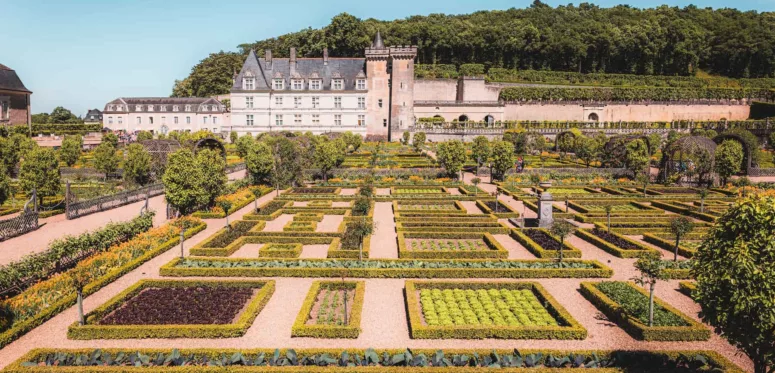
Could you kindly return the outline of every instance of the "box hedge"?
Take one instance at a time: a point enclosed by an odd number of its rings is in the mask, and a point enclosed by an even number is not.
[[[620,258],[634,258],[645,257],[650,255],[659,254],[659,252],[625,236],[612,232],[611,234],[619,238],[639,247],[641,249],[635,250],[631,250],[623,249],[599,237],[587,229],[580,229],[576,231],[576,236],[609,253]]]
[[[365,281],[323,281],[319,280],[313,282],[296,319],[292,327],[291,334],[292,337],[304,337],[334,339],[339,338],[349,338],[353,339],[358,337],[361,331],[361,319],[365,293]],[[355,292],[350,314],[347,321],[347,325],[329,325],[307,324],[307,321],[314,306],[318,295],[321,289],[354,289]]]
[[[489,232],[479,233],[466,231],[454,232],[433,232],[429,233],[421,232],[411,232],[399,231],[397,235],[399,255],[399,258],[406,259],[481,259],[489,258],[494,259],[507,259],[509,253]],[[484,241],[488,249],[482,250],[411,250],[407,248],[406,239],[436,239],[440,240],[451,239],[475,239]]]
[[[549,250],[545,249],[529,237],[520,229],[509,229],[509,235],[537,257],[542,259],[553,258],[559,258],[559,250]],[[562,245],[564,246],[563,255],[564,258],[581,258],[582,254],[580,250],[566,241]],[[540,228],[526,228],[529,229],[534,229],[542,231],[551,239],[560,244],[561,241],[549,233],[548,229]]]

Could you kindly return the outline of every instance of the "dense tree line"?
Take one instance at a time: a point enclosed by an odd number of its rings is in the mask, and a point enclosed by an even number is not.
[[[377,30],[381,31],[387,45],[418,45],[418,64],[483,64],[487,69],[495,68],[567,71],[590,73],[596,72],[653,75],[692,75],[700,69],[714,74],[733,77],[775,77],[775,18],[772,13],[744,12],[733,9],[715,9],[689,6],[683,8],[664,6],[646,9],[638,9],[625,5],[605,9],[588,3],[553,8],[536,0],[530,7],[523,9],[514,8],[503,11],[483,11],[461,15],[434,14],[390,21],[370,19],[362,20],[345,13],[335,16],[330,24],[320,29],[309,28],[277,37],[239,45],[239,53],[224,52],[213,54],[194,67],[189,77],[176,83],[173,95],[203,95],[228,92],[233,71],[241,67],[242,60],[251,48],[259,52],[270,48],[276,57],[287,57],[290,47],[296,47],[300,57],[320,57],[325,46],[333,57],[362,56]]]

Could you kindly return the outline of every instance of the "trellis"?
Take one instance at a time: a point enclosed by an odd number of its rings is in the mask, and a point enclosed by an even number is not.
[[[609,168],[621,168],[625,166],[625,162],[627,150],[627,145],[632,141],[640,139],[646,143],[646,146],[650,148],[650,141],[647,136],[639,134],[634,134],[632,135],[624,135],[614,136],[609,139],[604,146],[604,153],[605,159],[603,159],[603,164]]]
[[[13,218],[1,221],[0,222],[0,242],[29,232],[39,228],[39,220],[38,203],[36,190],[33,189],[32,196],[30,200],[25,204],[21,213],[17,216]],[[32,205],[32,209],[28,208],[31,203]]]
[[[713,181],[712,177],[715,161],[715,155],[717,144],[712,140],[703,136],[686,136],[675,141],[666,147],[664,152],[662,161],[660,165],[660,179],[663,181],[668,180],[676,174],[685,181],[692,181],[693,177],[697,176],[697,184],[709,184]]]
[[[166,168],[169,154],[174,152],[181,148],[181,146],[179,142],[175,140],[147,140],[140,142],[145,148],[151,156],[151,173],[153,178],[158,180]]]

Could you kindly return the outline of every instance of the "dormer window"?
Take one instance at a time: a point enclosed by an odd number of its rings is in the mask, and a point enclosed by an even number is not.
[[[148,110],[149,112],[153,112],[154,110],[154,109],[153,105],[148,105]]]
[[[344,84],[342,79],[334,79],[332,82],[332,89],[335,90],[343,90],[343,88]]]
[[[315,80],[310,80],[309,84],[310,90],[321,90],[322,85],[322,81],[319,79],[313,79]]]
[[[274,79],[273,82],[273,89],[278,90],[283,90],[284,88],[284,80],[282,79]]]
[[[161,105],[160,107],[160,111],[165,112],[167,111],[166,105]]]
[[[358,79],[356,85],[356,89],[361,90],[365,90],[366,88],[366,80],[364,79]]]
[[[114,107],[113,105],[109,105],[108,107],[108,111],[113,111]]]
[[[123,109],[123,105],[117,105],[117,111],[122,111]]]
[[[143,106],[141,105],[136,105],[136,111],[143,111]]]
[[[179,110],[179,106],[175,105],[173,107],[173,112],[178,112]]]
[[[292,80],[292,89],[295,90],[302,90],[303,88],[303,83],[302,79],[296,79]]]
[[[253,90],[255,86],[255,79],[252,77],[247,77],[249,78],[244,78],[243,85],[244,89],[247,90]]]
[[[218,111],[218,106],[216,105],[212,105],[211,107],[211,111]]]
[[[191,105],[186,105],[185,107],[185,111],[191,111]]]

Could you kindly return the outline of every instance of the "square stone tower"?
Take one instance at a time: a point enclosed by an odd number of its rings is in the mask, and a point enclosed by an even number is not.
[[[365,50],[367,83],[369,92],[367,102],[368,115],[367,122],[367,133],[373,135],[388,135],[388,126],[392,126],[394,130],[391,140],[396,140],[402,131],[413,123],[414,119],[413,103],[414,99],[414,62],[417,52],[417,46],[399,46],[385,47],[379,32],[378,32],[371,46]]]

